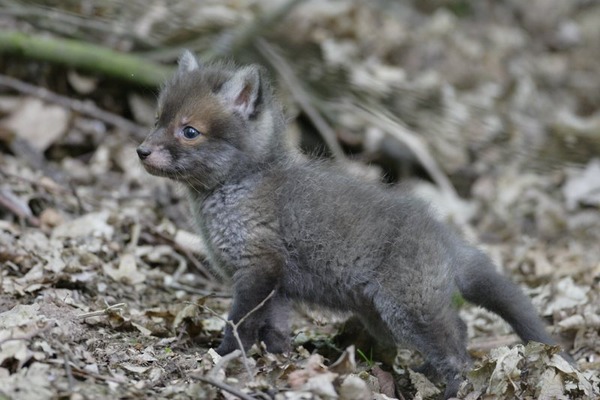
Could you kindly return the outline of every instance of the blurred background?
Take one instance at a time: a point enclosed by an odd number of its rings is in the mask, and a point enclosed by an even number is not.
[[[0,313],[44,295],[68,292],[81,309],[89,310],[102,299],[119,303],[124,296],[142,310],[174,300],[151,294],[162,285],[176,283],[189,297],[223,289],[208,274],[202,250],[188,218],[184,195],[170,182],[148,176],[138,164],[135,149],[155,120],[155,100],[161,83],[170,76],[183,48],[193,51],[204,62],[228,57],[242,64],[259,63],[268,68],[289,120],[288,133],[309,157],[332,159],[363,179],[383,181],[392,190],[405,190],[404,182],[433,205],[442,217],[456,224],[469,239],[481,244],[513,279],[527,286],[536,305],[595,386],[600,352],[600,47],[600,2],[596,0],[375,0],[133,1],[28,1],[0,0],[0,260],[1,270]],[[505,325],[484,311],[465,308],[471,339],[509,334]],[[172,318],[166,318],[166,334],[178,332]],[[138,293],[129,293],[126,285],[135,285]]]

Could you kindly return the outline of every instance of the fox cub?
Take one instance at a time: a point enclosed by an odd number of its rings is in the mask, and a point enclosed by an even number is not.
[[[455,395],[470,360],[466,348],[466,329],[451,301],[453,293],[458,290],[465,299],[498,314],[510,324],[523,341],[553,343],[530,301],[517,286],[498,273],[488,257],[464,241],[432,216],[427,207],[409,194],[398,195],[376,184],[365,183],[347,174],[337,166],[305,159],[286,141],[283,109],[274,97],[263,68],[254,65],[239,67],[229,63],[200,64],[190,52],[184,52],[174,76],[163,88],[159,98],[156,126],[137,150],[142,165],[151,174],[176,180],[188,189],[192,216],[207,245],[210,262],[233,284],[233,303],[229,318],[236,323],[275,290],[275,295],[241,324],[239,333],[244,349],[261,340],[270,352],[285,352],[289,347],[288,311],[292,301],[299,301],[335,310],[354,312],[376,339],[384,345],[410,345],[421,353],[426,361],[424,368],[446,381],[445,398]],[[239,347],[228,326],[218,352],[225,355]]]

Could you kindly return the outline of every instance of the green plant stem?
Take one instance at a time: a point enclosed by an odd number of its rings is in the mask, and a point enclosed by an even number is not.
[[[173,68],[158,64],[137,56],[117,52],[108,48],[75,40],[31,35],[13,31],[0,32],[0,54],[16,55],[39,60],[70,66],[120,79],[125,81],[144,86],[158,86],[173,73]]]

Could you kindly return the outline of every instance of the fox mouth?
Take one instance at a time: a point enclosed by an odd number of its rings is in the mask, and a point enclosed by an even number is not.
[[[169,178],[173,179],[177,179],[179,175],[179,179],[180,178],[182,177],[174,171],[168,170],[164,168],[154,166],[151,164],[147,162],[142,161],[142,164],[145,170],[149,173],[156,176]]]

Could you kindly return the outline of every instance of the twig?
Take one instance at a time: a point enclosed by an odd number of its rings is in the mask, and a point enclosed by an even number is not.
[[[300,107],[310,119],[323,138],[335,158],[339,160],[345,160],[345,155],[340,145],[337,140],[335,132],[312,104],[310,97],[304,89],[292,69],[285,60],[269,43],[262,39],[256,40],[256,46],[263,55],[272,65],[285,83],[294,98]]]
[[[46,184],[42,183],[39,179],[37,180],[30,179],[16,174],[1,170],[0,171],[0,175],[5,176],[8,180],[8,178],[17,180],[28,184],[32,186],[46,190],[51,193],[57,193],[72,194],[72,190],[68,188],[61,186],[61,184],[57,182],[52,181],[56,185],[49,186]]]
[[[255,312],[264,306],[265,303],[275,295],[277,289],[273,289],[260,303],[251,310],[234,325],[238,326],[241,325],[245,320]]]
[[[378,127],[407,146],[422,164],[436,184],[446,193],[454,197],[459,197],[451,182],[438,166],[435,160],[427,151],[426,146],[420,138],[406,127],[403,123],[392,116],[376,109],[352,104],[336,104],[335,108],[342,109],[361,116],[370,123]]]
[[[232,327],[233,334],[235,338],[242,355],[242,361],[247,373],[249,377],[252,377],[252,372],[248,362],[247,356],[242,342],[240,337],[237,331],[237,326],[233,322],[222,317],[216,312],[210,308],[203,305],[198,305],[203,309],[219,319],[223,321],[228,325]]]
[[[56,175],[52,180],[52,184],[50,185],[43,183],[38,180],[29,179],[15,174],[0,170],[0,174],[8,178],[18,180],[24,182],[37,188],[41,188],[50,193],[63,193],[72,195],[77,200],[77,212],[81,215],[84,209],[83,201],[77,192],[75,184],[71,182],[65,183],[61,183],[62,177],[57,175],[54,171],[44,171],[44,173],[49,173],[49,175]],[[89,202],[94,200],[85,199]],[[68,188],[64,187],[68,185]]]
[[[50,177],[55,181],[60,182],[64,181],[64,174],[59,168],[47,161],[43,153],[32,146],[28,141],[20,137],[16,136],[9,140],[8,145],[12,153],[19,157],[20,159],[24,160],[33,168],[40,171],[45,175]]]
[[[11,77],[0,74],[0,85],[11,88],[19,92],[28,94],[49,102],[57,104],[73,111],[104,122],[119,129],[133,133],[136,139],[143,139],[147,134],[147,130],[143,127],[132,122],[116,114],[100,109],[94,103],[76,100],[54,93],[45,88],[35,86]]]
[[[221,358],[212,369],[208,374],[208,377],[212,378],[216,377],[217,374],[220,370],[225,368],[229,362],[235,359],[240,357],[242,354],[241,350],[237,349],[232,352],[226,355],[221,357]]]
[[[236,341],[238,344],[239,349],[242,354],[242,362],[247,373],[250,378],[252,378],[252,371],[248,362],[248,358],[246,355],[246,351],[244,350],[244,346],[240,337],[237,332],[237,328],[234,323],[226,318],[221,317],[218,312],[215,311],[211,308],[201,304],[197,305],[205,311],[207,311],[222,321],[226,324],[230,326]]]
[[[172,247],[176,250],[182,252],[191,262],[196,269],[204,275],[205,281],[208,285],[214,286],[219,283],[218,281],[212,273],[200,263],[200,261],[194,256],[190,250],[181,245],[173,239],[158,231],[159,230],[154,230],[151,234],[144,232],[142,234],[142,238],[147,242],[152,243],[156,243],[155,236]],[[185,290],[194,293],[194,292],[187,289],[183,289]],[[210,292],[205,292],[203,295],[205,295]]]
[[[184,254],[204,277],[200,280],[207,286],[221,288],[223,287],[206,268],[204,268],[188,249],[178,243],[174,240],[160,232],[156,231],[150,233],[143,231],[139,236],[146,242],[152,244],[165,244]],[[225,298],[230,298],[232,293],[222,290],[216,291],[214,290],[200,289],[183,284],[178,281],[187,264],[181,255],[176,253],[172,255],[178,260],[179,264],[177,271],[167,285],[173,289],[186,291],[186,292],[203,296],[207,296]]]
[[[173,252],[172,255],[178,262],[178,266],[176,270],[171,276],[174,282],[179,281],[182,275],[186,272],[187,268],[187,264],[185,258],[177,252]]]
[[[184,335],[188,328],[189,323],[186,321],[181,324],[178,335],[175,341],[176,346],[177,345],[180,344]]]
[[[118,303],[107,307],[103,310],[89,312],[77,315],[77,319],[83,319],[91,317],[106,315],[114,311],[123,309],[125,307],[125,303]]]
[[[0,206],[3,207],[15,215],[23,220],[27,220],[31,225],[38,227],[40,226],[40,222],[38,218],[34,216],[30,208],[26,202],[17,196],[10,190],[6,188],[0,188]]]
[[[217,39],[213,47],[209,50],[203,53],[200,58],[204,60],[219,57],[236,55],[242,49],[248,48],[252,42],[279,22],[292,10],[305,0],[288,0],[279,7],[270,12],[257,15],[255,19],[249,23],[241,26],[237,29],[227,32]]]
[[[72,368],[72,371],[73,375],[83,377],[93,377],[91,378],[102,380],[102,381],[113,382],[121,384],[125,382],[123,379],[118,378],[110,376],[102,375],[94,373],[89,372],[85,370],[77,368]]]
[[[127,380],[123,377],[115,376],[107,376],[98,374],[81,369],[75,365],[72,361],[68,360],[66,361],[69,365],[70,370],[71,368],[71,372],[74,376],[83,377],[91,377],[99,380],[113,382],[121,384]],[[55,359],[47,359],[43,362],[47,364],[60,365],[64,365],[65,360]]]
[[[252,396],[246,394],[234,388],[233,387],[222,382],[216,381],[213,379],[205,377],[198,376],[195,378],[201,381],[212,385],[232,394],[233,395],[238,397],[243,400],[256,400],[256,398]]]
[[[238,329],[241,324],[251,315],[263,306],[276,292],[275,288],[262,301],[245,315],[236,323],[230,320],[226,319],[222,317],[217,313],[213,310],[208,307],[203,305],[198,305],[203,309],[209,312],[219,319],[223,321],[232,328],[232,332],[238,344],[239,349],[242,354],[242,360],[245,368],[249,377],[252,377],[252,372],[248,363],[247,356],[243,344],[239,335]]]
[[[496,336],[475,340],[470,343],[468,347],[468,351],[488,351],[495,348],[503,346],[508,346],[519,342],[518,336],[514,334],[508,334],[510,335]]]
[[[177,290],[182,290],[188,293],[194,294],[206,297],[223,298],[231,298],[232,294],[229,292],[217,291],[213,291],[204,289],[200,289],[186,285],[177,282],[173,282],[168,286]]]
[[[130,240],[128,244],[127,243],[127,248],[129,251],[133,253],[133,252],[138,245],[138,244],[140,237],[141,230],[141,226],[140,222],[136,219],[133,224],[131,228]]]
[[[67,376],[68,380],[69,392],[73,393],[75,385],[74,377],[73,376],[68,355],[65,352],[63,360],[65,372]]]
[[[13,337],[9,337],[0,341],[0,346],[10,341],[25,341],[30,340],[35,337],[51,329],[57,325],[56,321],[52,320],[42,327],[21,336]]]
[[[183,252],[185,256],[189,259],[198,272],[201,272],[206,278],[208,282],[212,285],[218,284],[218,281],[208,269],[204,267],[198,259],[193,255],[191,251],[173,241],[175,248]]]

